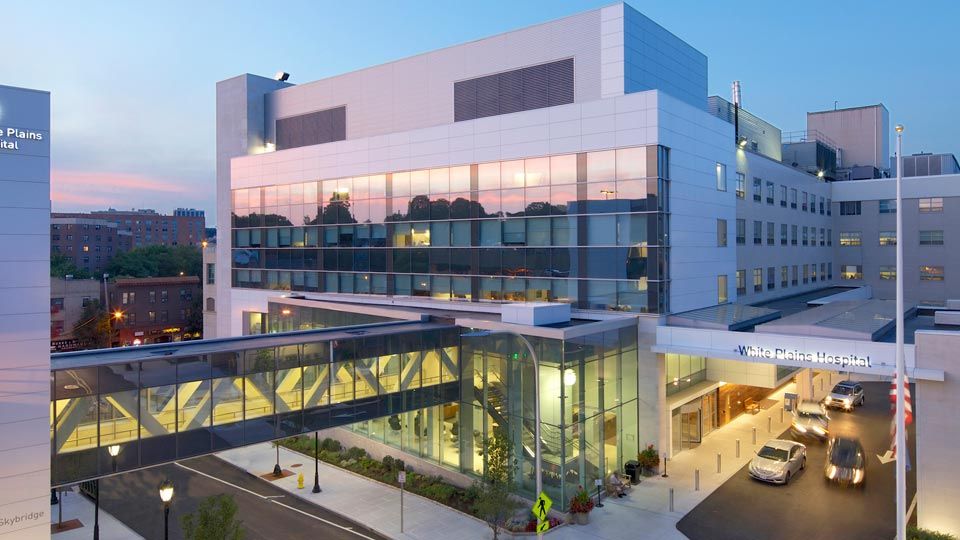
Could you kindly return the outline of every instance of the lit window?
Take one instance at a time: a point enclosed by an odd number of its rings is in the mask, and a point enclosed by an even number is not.
[[[937,213],[943,211],[943,199],[940,197],[936,197],[932,198],[919,198],[919,212],[924,213]]]
[[[896,266],[882,265],[879,268],[879,278],[882,280],[896,280]]]
[[[861,246],[862,242],[862,236],[860,231],[840,231],[840,246],[848,247],[855,246]]]
[[[863,278],[862,273],[862,265],[841,265],[841,279],[846,280],[860,280]]]
[[[920,279],[923,281],[944,281],[944,268],[941,266],[920,266]]]
[[[721,163],[716,163],[716,187],[718,191],[727,191],[726,170],[726,165]]]
[[[745,199],[745,174],[738,172],[737,175],[736,194],[737,198],[741,199]]]
[[[880,231],[879,234],[879,246],[895,246],[897,242],[896,235],[895,231]]]

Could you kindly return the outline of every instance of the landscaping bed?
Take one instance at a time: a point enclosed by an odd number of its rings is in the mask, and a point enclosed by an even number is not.
[[[320,441],[318,459],[326,463],[350,471],[373,480],[399,488],[398,471],[406,471],[405,490],[429,499],[481,520],[475,511],[477,492],[475,487],[463,488],[449,484],[440,476],[424,475],[416,472],[401,459],[385,456],[382,461],[371,458],[363,448],[354,447],[345,450],[337,440],[327,438]],[[310,457],[314,456],[315,443],[313,438],[308,436],[295,436],[277,441],[284,447]],[[535,532],[536,522],[532,517],[525,518],[512,518],[507,525],[508,531],[516,533]],[[562,521],[551,518],[551,528],[559,526]]]

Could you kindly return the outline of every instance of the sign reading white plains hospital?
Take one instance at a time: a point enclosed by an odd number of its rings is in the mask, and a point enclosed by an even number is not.
[[[834,354],[822,351],[806,352],[795,349],[781,348],[772,348],[748,345],[739,345],[735,350],[740,356],[757,359],[789,361],[803,363],[833,365],[841,367],[872,367],[870,357],[853,354]]]
[[[12,127],[4,127],[0,126],[0,150],[17,151],[21,150],[21,144],[26,141],[44,141],[44,133]]]

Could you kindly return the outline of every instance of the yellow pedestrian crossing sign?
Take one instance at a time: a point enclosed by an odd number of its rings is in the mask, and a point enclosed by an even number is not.
[[[545,492],[541,492],[534,504],[532,510],[533,513],[539,522],[547,521],[548,515],[552,505],[552,501]],[[538,523],[538,531],[542,525]],[[547,528],[549,528],[549,523],[547,522]]]
[[[538,521],[537,526],[537,532],[539,533],[543,533],[547,531],[550,527],[550,523],[548,519],[543,521]]]

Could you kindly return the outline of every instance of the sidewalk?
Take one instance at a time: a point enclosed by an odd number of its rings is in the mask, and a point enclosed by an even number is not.
[[[780,422],[783,393],[795,391],[791,383],[770,396],[777,404],[755,415],[743,414],[722,428],[704,437],[699,447],[681,453],[667,463],[669,477],[647,477],[622,499],[603,499],[604,508],[594,508],[587,526],[567,525],[545,535],[550,540],[621,540],[625,537],[664,540],[683,540],[687,538],[676,529],[677,522],[750,461],[758,447],[790,427],[790,414],[786,413]],[[400,490],[320,462],[320,485],[323,491],[318,494],[311,493],[313,470],[309,457],[281,448],[281,464],[286,468],[295,463],[304,464],[293,471],[305,475],[305,489],[298,490],[296,475],[274,481],[276,485],[313,503],[343,515],[389,537],[422,540],[487,540],[493,536],[484,522],[408,492],[404,496],[404,532],[400,534]],[[272,470],[275,462],[275,451],[270,444],[260,444],[222,452],[219,457],[258,476]],[[817,400],[833,387],[828,374],[815,376],[814,388]],[[695,469],[700,469],[700,491],[694,491]],[[674,488],[674,510],[669,509],[669,489]],[[735,457],[736,439],[741,441],[740,458]],[[717,453],[721,453],[721,472],[717,473]],[[757,445],[751,444],[755,427]]]
[[[306,500],[340,514],[351,520],[358,522],[388,537],[422,540],[446,540],[453,537],[459,540],[488,540],[492,535],[490,529],[481,521],[409,492],[404,492],[404,532],[400,533],[400,490],[321,462],[319,468],[321,493],[311,493],[313,482],[313,464],[311,458],[281,447],[280,459],[282,467],[305,475],[305,489],[297,489],[297,474],[271,482],[277,486]],[[275,463],[275,451],[271,444],[265,443],[218,453],[219,457],[258,476],[271,471]],[[301,463],[302,467],[290,468],[294,463]]]
[[[790,383],[768,397],[779,402],[757,414],[743,414],[722,428],[707,435],[699,447],[682,452],[667,462],[667,478],[657,476],[646,478],[623,499],[603,499],[604,507],[595,509],[591,514],[589,525],[558,531],[552,540],[571,540],[575,538],[594,538],[606,540],[622,540],[625,531],[636,531],[637,538],[675,539],[682,540],[687,538],[676,529],[676,523],[751,460],[755,450],[787,429],[790,424],[790,415],[786,412],[780,422],[784,392],[794,392],[795,384]],[[833,387],[828,373],[814,377],[815,398],[820,399]],[[696,469],[700,469],[700,491],[694,491],[694,477]],[[669,490],[674,488],[674,511],[669,510]],[[740,459],[735,456],[737,438],[741,443]],[[721,453],[721,472],[717,473],[717,453]],[[751,444],[755,427],[757,445]],[[834,381],[841,379],[838,375],[833,375]]]
[[[83,526],[76,529],[60,532],[51,535],[52,540],[88,540],[93,537],[94,511],[94,503],[74,489],[62,493],[60,497],[62,508],[63,523],[73,519],[78,519]],[[101,540],[120,540],[141,539],[142,537],[137,534],[111,515],[107,513],[101,508],[99,512],[99,527]],[[57,524],[60,510],[57,505],[50,505],[51,524]]]

